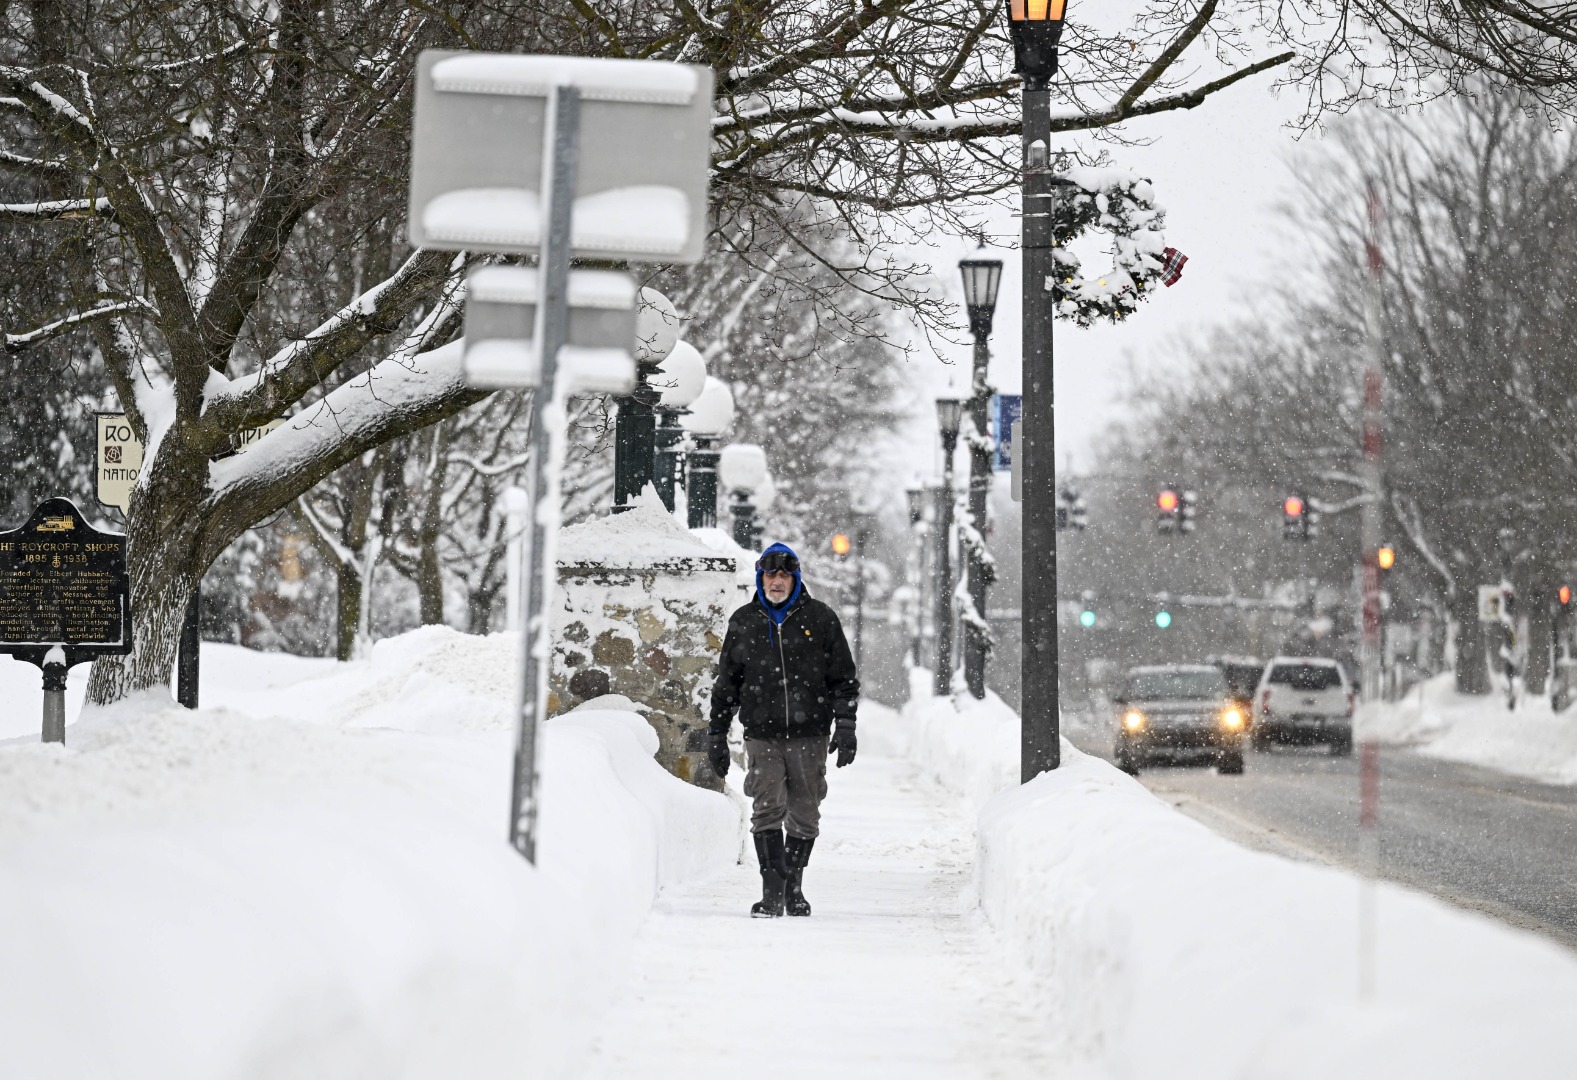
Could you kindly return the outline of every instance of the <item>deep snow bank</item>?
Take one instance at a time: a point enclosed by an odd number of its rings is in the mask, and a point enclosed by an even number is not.
[[[1548,697],[1525,697],[1514,711],[1508,711],[1502,695],[1468,696],[1455,693],[1453,676],[1447,672],[1415,687],[1402,701],[1361,707],[1358,718],[1358,732],[1389,744],[1405,745],[1420,754],[1477,765],[1549,783],[1577,785],[1577,707],[1558,714],[1552,711]]]
[[[1357,1000],[1357,879],[1343,873],[1242,849],[1168,807],[1131,778],[1063,742],[1063,768],[1017,787],[1018,718],[996,699],[955,707],[921,693],[903,713],[914,756],[924,772],[973,801],[995,783],[999,793],[985,803],[979,819],[976,888],[986,915],[1044,984],[1068,1048],[1102,1074],[1118,1077],[1223,1078],[1570,1076],[1567,1028],[1577,1009],[1577,960],[1553,944],[1401,889],[1378,887],[1378,996],[1368,1003]]]
[[[733,863],[739,847],[739,812],[726,798],[682,784],[654,765],[655,735],[639,716],[616,707],[570,713],[546,725],[540,869],[529,867],[505,845],[515,641],[504,634],[482,640],[431,627],[378,645],[369,662],[340,665],[205,645],[204,709],[190,714],[153,695],[86,715],[69,728],[67,748],[20,740],[0,745],[0,1078],[178,1078],[563,1076],[577,1068],[637,927],[661,884]]]

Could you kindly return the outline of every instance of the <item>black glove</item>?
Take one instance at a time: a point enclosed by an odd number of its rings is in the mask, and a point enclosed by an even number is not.
[[[857,746],[854,721],[850,719],[839,719],[829,745],[828,753],[837,752],[836,766],[840,768],[851,764],[855,757]]]
[[[714,733],[710,733],[710,740],[707,754],[709,762],[716,775],[720,778],[725,777],[729,769],[730,759],[726,733]]]

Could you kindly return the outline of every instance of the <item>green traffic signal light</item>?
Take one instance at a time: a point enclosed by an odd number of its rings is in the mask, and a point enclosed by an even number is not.
[[[1170,613],[1164,609],[1157,612],[1154,619],[1156,627],[1164,629],[1170,626],[1172,621],[1172,617]]]
[[[1094,626],[1097,620],[1095,611],[1088,609],[1084,609],[1079,617],[1080,625],[1085,628],[1090,628]]]

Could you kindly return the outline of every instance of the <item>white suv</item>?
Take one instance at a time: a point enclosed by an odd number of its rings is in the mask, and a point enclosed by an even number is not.
[[[1273,742],[1312,744],[1325,742],[1333,755],[1348,755],[1353,748],[1352,719],[1356,697],[1343,669],[1335,659],[1310,657],[1277,657],[1268,663],[1257,687],[1251,741],[1255,750],[1264,751]]]

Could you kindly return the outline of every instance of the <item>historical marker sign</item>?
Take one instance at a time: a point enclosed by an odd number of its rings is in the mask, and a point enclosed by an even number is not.
[[[0,650],[41,666],[50,648],[63,645],[67,665],[80,663],[100,653],[126,653],[132,650],[128,584],[125,569],[125,536],[98,531],[87,523],[70,499],[52,498],[41,503],[22,528],[0,533]]]

